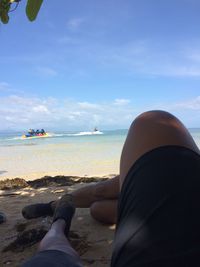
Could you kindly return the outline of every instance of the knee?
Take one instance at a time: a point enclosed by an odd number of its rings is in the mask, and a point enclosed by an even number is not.
[[[92,204],[90,208],[90,213],[92,217],[92,218],[101,223],[106,224],[112,224],[116,223],[117,217],[117,204],[113,206],[112,204],[110,205],[107,203],[96,202]]]
[[[166,111],[160,110],[151,110],[153,111],[148,111],[140,114],[134,121],[136,122],[151,121],[158,121],[162,119],[163,120],[171,120],[175,118],[172,114]]]
[[[139,129],[142,125],[142,127],[146,125],[148,126],[151,124],[155,124],[153,125],[160,124],[170,124],[176,121],[178,121],[177,118],[170,113],[165,111],[159,110],[151,110],[153,111],[148,111],[141,114],[137,117],[135,119],[131,125],[131,128],[139,127]]]

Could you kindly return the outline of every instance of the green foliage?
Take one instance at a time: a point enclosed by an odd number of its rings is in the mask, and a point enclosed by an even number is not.
[[[8,23],[9,19],[8,13],[10,8],[10,0],[0,0],[0,18],[3,24],[4,22],[4,24]]]
[[[32,21],[35,20],[42,4],[43,2],[43,0],[29,0],[27,1],[26,12],[27,16],[31,22]]]
[[[4,23],[5,24],[9,22],[9,17],[8,13],[12,12],[13,11],[17,8],[19,3],[22,0],[0,0],[0,22]],[[30,21],[34,21],[35,20],[37,16],[41,6],[43,2],[43,0],[27,0],[26,10],[26,14],[28,18]],[[11,8],[14,3],[15,5],[14,9],[11,9]]]

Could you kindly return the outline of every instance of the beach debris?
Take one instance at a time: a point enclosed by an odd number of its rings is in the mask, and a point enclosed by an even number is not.
[[[15,226],[16,231],[19,232],[23,232],[26,228],[28,225],[28,223],[26,222],[24,223],[17,223]]]
[[[16,252],[22,252],[29,247],[30,247],[41,241],[47,232],[46,228],[41,227],[40,229],[31,229],[24,231],[22,230],[26,228],[26,224],[21,224],[17,226],[17,229],[19,233],[16,237],[16,239],[3,249],[2,252],[9,252],[7,251]],[[69,235],[69,239],[72,246],[79,254],[80,255],[82,255],[87,252],[90,246],[89,242],[86,241],[86,237],[85,236],[81,236],[77,233],[70,231]]]
[[[80,256],[86,253],[91,246],[89,242],[87,241],[87,237],[85,236],[81,236],[77,233],[73,231],[70,231],[69,235],[69,239],[72,247],[77,251]]]
[[[31,181],[27,181],[27,182],[31,187],[36,188],[42,187],[57,186],[70,186],[77,183],[88,183],[100,181],[106,180],[107,178],[92,177],[90,178],[74,176],[68,176],[58,175],[58,176],[51,177],[53,176],[45,176],[39,179],[38,179]]]
[[[48,231],[42,228],[41,228],[39,229],[31,229],[18,234],[16,240],[15,240],[7,246],[4,248],[2,252],[12,251],[13,252],[21,252],[25,250],[27,248],[39,242],[44,237],[47,232]]]
[[[0,194],[0,197],[11,196],[9,197],[19,196],[21,194],[19,193],[8,193],[4,194]]]
[[[27,182],[24,179],[20,178],[16,178],[12,179],[8,179],[2,180],[0,182],[0,189],[3,190],[16,189],[23,188],[29,186]]]
[[[3,263],[3,264],[8,265],[12,264],[12,260],[8,260]]]
[[[21,188],[30,187],[36,189],[44,187],[49,188],[47,187],[54,186],[69,186],[80,183],[89,183],[103,181],[104,181],[110,178],[106,177],[101,177],[103,178],[97,177],[87,177],[71,176],[67,176],[60,175],[56,176],[45,176],[41,178],[31,181],[26,181],[25,179],[19,178],[1,180],[0,183],[0,190],[20,189]]]
[[[65,193],[64,192],[66,191],[63,189],[59,189],[61,190],[52,190],[51,192],[55,194]]]

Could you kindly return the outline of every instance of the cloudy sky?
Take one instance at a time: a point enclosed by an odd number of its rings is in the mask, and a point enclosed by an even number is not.
[[[151,109],[164,109],[176,114],[189,127],[200,127],[200,0],[170,0],[166,1],[154,0],[103,0],[99,1],[89,0],[59,0],[59,4],[55,1],[45,1],[35,22],[31,23],[26,19],[24,10],[26,1],[22,1],[16,11],[10,14],[10,21],[8,25],[0,25],[0,130],[16,129],[21,130],[40,127],[48,129],[73,130],[88,130],[97,125],[101,130],[127,128],[131,122],[139,113]]]

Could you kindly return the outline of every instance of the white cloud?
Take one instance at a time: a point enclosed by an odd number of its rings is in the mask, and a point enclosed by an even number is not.
[[[186,127],[200,127],[200,96],[198,96],[191,99],[181,100],[180,101],[167,103],[168,102],[152,105],[147,107],[149,111],[150,110],[163,110],[167,111],[171,113],[181,120]]]
[[[172,62],[170,66],[170,64],[164,66],[156,67],[152,67],[152,70],[147,73],[152,75],[159,76],[163,76],[180,77],[200,77],[200,66],[198,67],[186,66],[182,66],[180,65],[174,66]]]
[[[176,112],[183,113],[187,113],[191,115],[191,111],[194,114],[199,114],[200,117],[200,96],[198,96],[190,99],[182,100],[175,102],[168,102],[158,103],[153,105],[149,105],[148,108],[150,110],[164,110],[168,111],[172,113]],[[200,125],[200,120],[199,123]]]
[[[12,104],[10,105],[15,105],[28,106],[30,108],[32,105],[36,100],[35,98],[31,99],[33,98],[27,98],[20,96],[15,95],[11,95],[9,96],[2,99],[2,100],[6,102]]]
[[[31,128],[37,128],[71,130],[91,130],[95,126],[101,129],[111,129],[128,128],[134,118],[141,113],[148,110],[156,109],[160,109],[168,111],[172,113],[179,118],[189,127],[200,126],[200,95],[195,98],[173,103],[165,103],[145,106],[140,106],[136,109],[128,99],[121,98],[106,102],[80,102],[70,99],[65,99],[61,100],[53,98],[47,98],[43,99],[35,97],[23,97],[15,95],[11,95],[6,97],[0,97],[0,130],[11,128],[15,129],[24,130]]]
[[[113,68],[123,70],[130,74],[137,74],[159,76],[186,77],[200,77],[200,50],[195,48],[196,47],[188,49],[191,44],[184,45],[179,43],[173,44],[170,48],[163,45],[162,47],[156,46],[152,40],[136,40],[136,41],[124,44],[108,46],[102,46],[98,44],[94,47],[90,47],[91,55],[95,60],[105,68]],[[97,56],[94,52],[94,49],[98,52]],[[200,45],[200,41],[196,43],[198,43],[198,47]]]
[[[186,55],[188,59],[195,61],[200,62],[200,51],[194,51],[196,50],[192,51],[189,51],[191,52],[187,55]]]
[[[8,83],[6,82],[0,82],[0,91],[10,91],[10,87]]]
[[[43,105],[38,105],[33,107],[33,111],[37,113],[42,113],[49,114],[50,113],[47,107]]]
[[[101,103],[79,102],[69,99],[59,100],[50,98],[42,99],[38,98],[22,97],[13,95],[0,98],[0,129],[13,128],[17,129],[38,128],[49,128],[69,130],[77,129],[84,130],[92,129],[95,125],[101,128],[125,128],[130,124],[135,112],[128,100],[124,101],[124,99]]]
[[[1,83],[0,81],[0,92],[11,93],[9,94],[13,93],[18,94],[24,93],[20,90],[16,89],[15,90],[12,86],[12,85],[6,82],[2,81]]]
[[[114,104],[119,106],[124,105],[122,106],[129,104],[130,102],[130,100],[126,99],[115,99]]]
[[[57,72],[55,69],[48,67],[39,67],[38,66],[37,71],[40,75],[48,77],[52,77],[57,76],[58,73]]]
[[[174,104],[174,108],[177,109],[186,109],[195,110],[200,112],[200,96],[196,96],[198,97],[182,102],[181,102]]]
[[[67,25],[68,29],[73,30],[77,30],[81,25],[84,21],[84,19],[82,18],[74,18],[70,19],[67,23]]]
[[[81,107],[79,108],[86,109],[98,109],[101,107],[97,104],[86,102],[80,102],[77,104]]]

